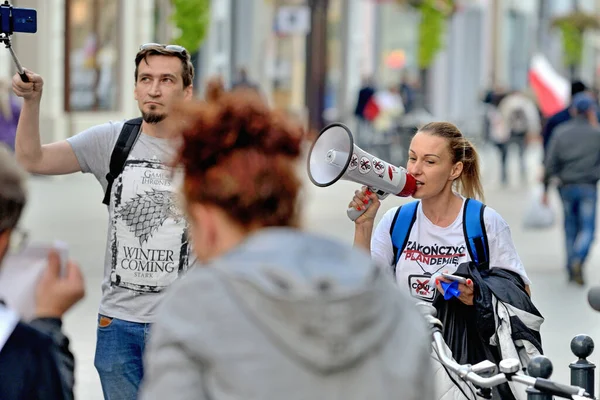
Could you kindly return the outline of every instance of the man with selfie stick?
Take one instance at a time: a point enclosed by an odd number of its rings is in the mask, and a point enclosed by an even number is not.
[[[66,269],[62,278],[60,272],[61,261],[57,252],[52,250],[48,257],[48,265],[37,285],[35,293],[30,294],[35,297],[37,317],[28,324],[19,321],[19,316],[4,304],[0,304],[0,399],[5,400],[38,400],[73,399],[74,371],[74,358],[69,349],[69,341],[61,330],[62,324],[61,319],[65,312],[84,297],[84,282],[78,266],[70,261],[66,263]],[[17,237],[19,219],[26,202],[25,181],[25,174],[6,147],[0,145],[0,267],[10,245]],[[10,282],[18,286],[20,282]],[[0,279],[8,279],[1,275]]]
[[[191,99],[194,72],[189,53],[181,46],[150,43],[141,46],[135,58],[135,81],[134,92],[142,117],[133,120],[112,122],[90,128],[66,140],[44,145],[40,141],[40,102],[44,83],[42,77],[30,71],[25,71],[30,82],[23,82],[18,73],[13,76],[13,92],[24,100],[17,130],[15,152],[18,160],[29,172],[47,175],[55,175],[81,172],[94,174],[105,192],[104,204],[108,205],[109,225],[102,288],[102,297],[98,318],[95,365],[100,377],[105,399],[135,399],[143,374],[143,352],[155,313],[167,287],[184,273],[192,263],[187,233],[188,225],[176,200],[177,181],[182,175],[170,167],[178,140],[179,124],[170,114],[171,105],[178,101]]]

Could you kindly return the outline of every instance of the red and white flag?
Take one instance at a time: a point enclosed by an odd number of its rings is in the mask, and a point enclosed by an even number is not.
[[[536,95],[538,104],[544,116],[548,117],[558,112],[567,107],[570,99],[570,84],[568,80],[555,71],[547,59],[542,54],[535,54],[532,58],[528,75],[530,84]]]

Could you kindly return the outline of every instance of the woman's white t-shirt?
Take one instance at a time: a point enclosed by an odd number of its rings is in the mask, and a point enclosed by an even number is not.
[[[438,272],[454,273],[460,264],[471,260],[466,244],[463,231],[463,222],[464,200],[463,207],[454,222],[445,228],[434,225],[423,213],[421,203],[418,204],[415,222],[410,232],[407,244],[400,257],[396,267],[396,281],[400,287],[408,289],[411,295],[421,300],[430,301],[434,299],[436,290],[434,282],[430,282],[430,277]],[[530,281],[515,248],[508,225],[496,211],[486,206],[484,213],[484,220],[490,255],[489,268],[501,268],[513,271],[519,274],[528,286]],[[390,231],[391,225],[398,207],[390,209],[384,216],[374,231],[371,242],[371,254],[373,259],[380,264],[391,269],[394,261],[394,254]]]

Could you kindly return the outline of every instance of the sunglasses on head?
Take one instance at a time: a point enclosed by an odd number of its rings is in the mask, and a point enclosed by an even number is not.
[[[169,44],[169,45],[160,44],[156,43],[148,43],[140,46],[139,51],[156,48],[163,48],[169,51],[170,51],[183,54],[187,54],[187,50],[182,46]]]

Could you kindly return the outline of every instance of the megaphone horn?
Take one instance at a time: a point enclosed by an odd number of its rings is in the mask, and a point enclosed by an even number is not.
[[[416,180],[403,168],[392,165],[374,156],[355,145],[352,134],[348,127],[341,123],[333,123],[324,128],[312,145],[308,159],[308,174],[310,179],[316,186],[323,187],[329,186],[341,179],[355,182],[365,185],[382,200],[390,194],[402,197],[407,197],[413,195],[416,189]],[[347,211],[349,218],[354,221],[371,205],[371,200],[361,211],[350,207]]]

